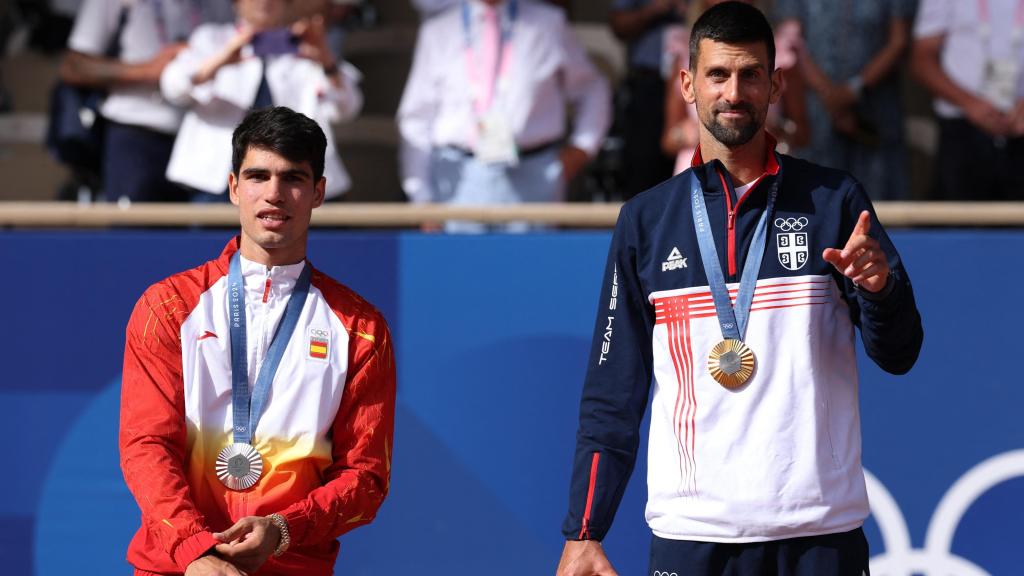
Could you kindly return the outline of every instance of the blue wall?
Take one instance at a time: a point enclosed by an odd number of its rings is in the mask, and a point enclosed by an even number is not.
[[[564,511],[580,387],[609,234],[575,233],[471,237],[393,233],[317,232],[312,233],[310,257],[318,267],[356,289],[385,312],[397,341],[399,400],[392,491],[375,523],[343,537],[338,574],[473,574],[484,567],[491,576],[552,574],[562,545],[559,528]],[[150,283],[217,255],[231,231],[0,232],[0,301],[4,306],[0,345],[2,364],[0,437],[7,438],[0,492],[0,562],[6,574],[66,574],[69,560],[81,574],[127,574],[123,552],[140,519],[118,471],[116,446],[118,390],[124,326],[135,300]],[[861,355],[865,466],[881,484],[872,492],[877,518],[867,525],[877,574],[887,568],[999,574],[1019,574],[1017,547],[1024,539],[1024,429],[1019,416],[1024,397],[1017,327],[1024,324],[1019,298],[1023,279],[1024,231],[944,231],[893,232],[914,281],[927,332],[920,362],[906,378],[885,375]],[[644,475],[636,474],[605,547],[623,575],[643,574],[649,536],[643,521]],[[893,496],[896,507],[885,507],[880,487]],[[935,511],[958,480],[941,513]]]

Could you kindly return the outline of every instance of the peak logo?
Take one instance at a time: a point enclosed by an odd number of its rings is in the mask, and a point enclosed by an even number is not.
[[[684,258],[678,248],[679,247],[674,247],[666,260],[662,264],[662,272],[683,268],[687,268],[687,258]]]

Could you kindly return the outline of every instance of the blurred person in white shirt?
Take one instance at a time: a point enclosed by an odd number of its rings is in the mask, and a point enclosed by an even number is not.
[[[1024,200],[1024,106],[1024,7],[1023,0],[921,0],[914,28],[913,70],[917,78],[935,97],[934,109],[939,121],[939,144],[936,158],[932,198],[936,200]]]
[[[487,205],[563,201],[565,186],[598,151],[610,124],[610,92],[606,81],[589,60],[584,49],[574,35],[562,9],[537,0],[467,0],[422,24],[413,63],[396,118],[402,138],[401,165],[403,189],[412,202],[441,202],[457,205]],[[531,227],[523,222],[490,228],[480,223],[451,221],[445,225],[448,231],[481,232],[490,229],[521,231]]]
[[[225,175],[231,167],[230,141],[232,130],[250,109],[272,106],[285,106],[313,118],[327,134],[328,144],[325,166],[328,199],[340,197],[350,186],[350,179],[336,150],[329,124],[350,120],[359,113],[364,101],[359,86],[361,75],[352,65],[336,59],[328,45],[323,16],[318,14],[289,25],[289,3],[284,0],[236,0],[237,23],[233,24],[212,24],[199,27],[190,38],[188,45],[164,70],[160,84],[163,97],[187,109],[167,170],[167,178],[191,189],[192,200],[198,202],[227,202]]]

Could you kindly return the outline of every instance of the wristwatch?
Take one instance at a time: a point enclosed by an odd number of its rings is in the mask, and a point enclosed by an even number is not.
[[[273,557],[279,557],[287,550],[290,544],[290,536],[288,524],[284,517],[281,514],[275,513],[268,516],[267,519],[279,529],[280,539],[277,547],[273,553]]]

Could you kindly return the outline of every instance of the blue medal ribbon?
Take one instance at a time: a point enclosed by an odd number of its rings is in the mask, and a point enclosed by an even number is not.
[[[309,291],[311,271],[309,264],[304,266],[287,304],[284,315],[276,330],[250,396],[248,388],[248,376],[244,285],[241,272],[240,254],[236,252],[232,257],[229,268],[229,317],[231,341],[233,434],[235,443],[251,444],[254,431],[263,412],[273,380],[288,343],[295,329]]]
[[[767,205],[758,222],[741,276],[739,289],[734,307],[731,301],[709,223],[709,219],[701,185],[693,170],[690,170],[688,183],[691,189],[693,208],[693,219],[704,269],[707,277],[724,339],[732,339],[742,341],[745,334],[757,280],[767,242],[767,223],[770,215],[773,211],[781,175],[777,177],[770,190]]]

